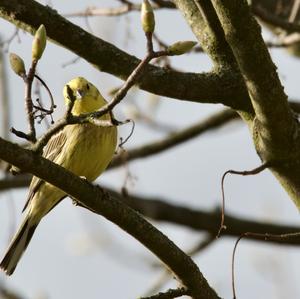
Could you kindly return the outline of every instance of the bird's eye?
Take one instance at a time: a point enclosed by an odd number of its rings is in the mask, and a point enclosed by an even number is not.
[[[87,90],[91,89],[90,88],[89,84],[86,85]]]

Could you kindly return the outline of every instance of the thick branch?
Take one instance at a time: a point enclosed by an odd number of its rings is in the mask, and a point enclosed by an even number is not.
[[[216,210],[211,212],[207,212],[173,204],[163,199],[154,197],[147,197],[131,195],[125,197],[118,193],[111,190],[109,191],[121,200],[125,201],[133,208],[149,218],[156,220],[169,222],[175,224],[182,225],[195,230],[205,231],[211,233],[212,235],[216,235],[220,226],[220,210]],[[221,236],[239,237],[243,233],[248,232],[277,234],[296,233],[300,231],[300,227],[274,224],[260,221],[247,220],[226,214],[226,225],[227,229],[223,231]],[[270,242],[289,245],[300,245],[300,237],[296,237],[298,238],[279,240],[273,240]],[[249,236],[249,239],[257,240],[256,239]],[[181,201],[183,202],[187,200],[186,199]]]
[[[218,1],[214,0],[212,1],[223,27],[227,40],[231,47],[244,77],[251,99],[254,108],[257,121],[260,123],[259,134],[263,143],[267,143],[268,151],[284,151],[289,150],[295,129],[295,121],[289,108],[286,94],[285,94],[277,73],[276,68],[272,61],[261,34],[261,29],[252,15],[246,1],[235,0],[229,1]]]
[[[216,235],[220,227],[220,210],[210,211],[197,210],[195,209],[180,205],[176,205],[165,199],[154,197],[148,197],[130,194],[126,197],[118,192],[105,188],[114,198],[118,198],[120,201],[125,202],[131,207],[145,216],[157,221],[161,221],[183,226],[198,231],[205,231],[212,235]],[[228,214],[226,214],[226,223],[227,229],[222,231],[222,236],[232,237],[236,238],[245,232],[264,233],[277,234],[296,233],[300,231],[300,227],[289,225],[282,225],[274,223],[252,220],[241,218]],[[19,188],[28,187],[32,176],[26,175],[19,175],[15,177],[0,180],[0,192],[11,188]],[[273,243],[278,243],[284,245],[300,245],[300,239],[293,238],[295,239],[272,240]],[[249,236],[249,239],[260,241],[256,239]]]
[[[169,149],[173,147],[181,144],[201,134],[220,127],[226,123],[238,117],[238,115],[235,111],[231,110],[224,110],[209,117],[204,120],[202,120],[198,123],[182,130],[172,134],[164,139],[134,148],[127,151],[123,155],[122,153],[114,158],[109,168],[113,168],[121,165],[126,162],[146,157],[160,153]]]
[[[221,1],[213,0],[213,4],[216,10],[226,35],[226,38],[233,51],[245,80],[251,99],[252,104],[255,111],[255,121],[249,126],[253,131],[253,137],[255,146],[258,153],[263,161],[275,161],[276,165],[271,170],[296,204],[300,209],[300,143],[299,124],[292,112],[288,104],[287,97],[280,82],[275,66],[272,61],[261,35],[261,29],[251,14],[246,1],[234,0],[229,1],[223,0]]]
[[[193,297],[197,299],[218,298],[213,289],[211,289],[197,267],[192,260],[164,235],[144,219],[137,213],[121,201],[111,196],[100,188],[92,185],[59,166],[28,150],[22,148],[1,138],[0,139],[0,158],[20,168],[24,171],[29,172],[45,180],[58,187],[78,200],[80,204],[94,212],[103,216],[120,227],[138,240],[162,260],[173,271],[186,287],[190,290]]]
[[[188,1],[184,0],[179,0],[177,2],[180,9],[183,13],[186,19],[189,23],[194,33],[201,43],[203,48],[210,56],[215,63],[216,69],[230,68],[233,73],[234,70],[238,71],[237,65],[233,54],[231,49],[226,41],[224,33],[219,20],[215,11],[212,5],[211,1],[201,0]],[[191,15],[186,13],[191,11],[195,12]]]
[[[234,79],[242,89],[246,91],[243,100],[243,105],[247,106],[247,109],[240,110],[242,117],[247,120],[253,118],[253,108],[247,91],[246,90],[244,82],[231,49],[227,42],[222,28],[215,11],[210,1],[200,0],[174,0],[176,5],[183,15],[193,31],[203,49],[210,57],[214,65],[215,70],[218,72],[225,73],[229,72],[235,79]]]
[[[83,58],[100,70],[114,75],[125,80],[141,60],[124,52],[111,44],[104,41],[90,34],[79,27],[73,24],[61,16],[54,10],[49,7],[44,6],[32,0],[4,0],[0,2],[0,17],[5,19],[26,31],[33,34],[40,24],[44,24],[47,30],[47,34],[49,38]],[[144,90],[157,94],[173,98],[190,101],[208,103],[221,103],[238,110],[251,111],[251,102],[246,100],[248,96],[244,86],[235,74],[229,72],[209,73],[198,74],[192,73],[183,73],[149,65],[146,70],[145,75],[137,85]]]

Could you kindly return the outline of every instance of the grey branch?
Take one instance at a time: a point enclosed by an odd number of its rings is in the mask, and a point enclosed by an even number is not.
[[[198,231],[203,231],[207,232],[211,235],[216,235],[220,225],[221,213],[221,209],[216,209],[213,211],[206,211],[189,208],[185,206],[172,204],[170,199],[165,199],[157,197],[149,197],[134,195],[125,196],[111,189],[103,188],[106,190],[116,198],[125,203],[145,216],[157,221],[161,221],[183,226]],[[276,234],[295,233],[300,231],[300,227],[296,226],[280,225],[273,223],[240,218],[234,215],[226,214],[226,223],[227,229],[223,231],[221,237],[232,237],[236,238],[247,232]],[[23,188],[29,185],[31,178],[29,175],[19,175],[17,176],[0,180],[0,192],[12,188]],[[300,246],[300,238],[295,239],[277,240],[271,240],[275,243]],[[249,237],[251,239],[262,241],[261,240]]]
[[[123,163],[157,154],[167,150],[173,147],[181,144],[193,138],[211,130],[216,129],[227,123],[232,120],[238,118],[238,114],[232,110],[223,110],[193,125],[175,133],[171,134],[167,137],[161,140],[154,142],[132,149],[120,154],[114,158],[109,167],[109,168],[113,168],[122,165]]]
[[[106,72],[125,80],[140,62],[138,58],[128,54],[111,44],[96,37],[62,17],[54,10],[49,7],[44,6],[32,0],[3,0],[0,4],[0,17],[5,19],[26,31],[33,34],[40,24],[44,24],[46,28],[48,37],[56,43],[61,45],[87,61],[101,71]],[[198,73],[183,73],[151,65],[148,65],[142,80],[138,84],[139,87],[147,91],[164,96],[189,101],[208,103],[221,103],[235,109],[250,111],[252,108],[245,87],[233,72],[215,72],[196,74]],[[64,38],[67,34],[68,39]]]
[[[219,298],[216,294],[214,290],[210,287],[194,262],[169,239],[132,209],[124,203],[99,187],[94,186],[58,165],[36,154],[29,150],[24,149],[12,143],[0,138],[0,158],[22,169],[23,171],[31,173],[44,180],[56,186],[71,196],[77,199],[80,204],[92,211],[103,216],[117,225],[138,240],[166,264],[190,291],[193,298],[198,299]]]

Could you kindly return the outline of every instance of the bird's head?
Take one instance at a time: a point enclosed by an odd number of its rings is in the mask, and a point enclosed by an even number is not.
[[[105,100],[101,94],[95,86],[84,78],[82,77],[77,77],[68,82],[65,86],[63,90],[64,99],[66,104],[70,101],[69,96],[67,90],[67,85],[72,90],[73,96],[75,100],[72,112],[73,115],[79,115],[83,113],[88,113],[96,111],[106,104]]]

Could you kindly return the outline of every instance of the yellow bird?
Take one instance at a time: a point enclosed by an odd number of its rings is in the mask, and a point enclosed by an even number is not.
[[[51,137],[43,152],[44,157],[65,168],[77,175],[85,177],[89,181],[93,181],[103,172],[110,162],[113,156],[117,142],[117,127],[103,127],[88,123],[84,124],[67,125],[59,132]],[[50,184],[34,176],[29,187],[28,198],[23,211],[25,210],[25,217],[19,229],[12,240],[10,245],[3,259],[0,264],[0,268],[9,276],[13,273],[23,253],[26,249],[38,224],[45,215],[66,196],[66,193]],[[107,103],[95,86],[82,77],[79,77],[72,80],[67,84],[72,91],[75,98],[72,114],[77,115],[96,111]],[[66,85],[63,91],[65,102],[69,102]],[[110,114],[104,114],[101,119],[106,120],[110,120]]]

